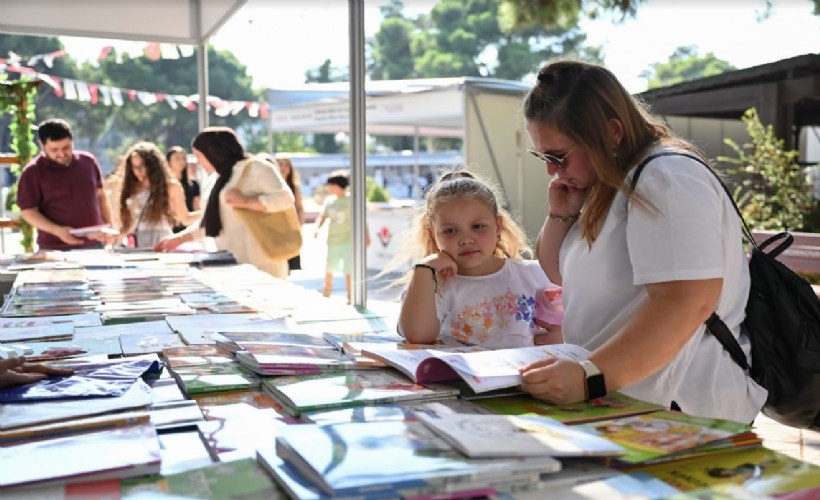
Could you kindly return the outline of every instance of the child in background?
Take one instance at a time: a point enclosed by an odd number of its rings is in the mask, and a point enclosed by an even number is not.
[[[322,294],[326,297],[331,296],[333,275],[334,271],[342,272],[345,276],[348,304],[351,300],[352,247],[352,217],[350,199],[347,193],[349,178],[347,172],[341,171],[331,173],[326,182],[328,192],[331,196],[325,204],[321,215],[318,220],[314,237],[318,237],[321,228],[326,220],[330,220],[327,239],[327,253],[325,282]],[[366,246],[370,244],[369,232],[366,228]]]
[[[546,327],[548,338],[539,336],[539,343],[560,342],[560,325],[543,324],[535,319],[536,291],[553,288],[537,261],[522,260],[521,252],[526,249],[526,237],[509,213],[498,205],[498,198],[491,187],[468,172],[453,172],[443,176],[428,192],[425,205],[415,223],[416,245],[424,256],[410,272],[399,319],[399,332],[412,343],[432,343],[440,336],[448,336],[458,340],[491,348],[508,348],[534,345],[540,326]]]

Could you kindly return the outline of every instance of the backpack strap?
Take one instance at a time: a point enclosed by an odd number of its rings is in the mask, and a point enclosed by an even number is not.
[[[715,171],[702,159],[694,154],[679,152],[668,151],[651,155],[643,160],[635,169],[630,185],[631,192],[635,191],[638,179],[645,166],[651,161],[659,157],[668,156],[683,156],[691,159],[703,165],[719,182],[732,204],[741,222],[743,235],[753,247],[758,248],[748,226],[745,221],[739,208],[735,202],[730,190]],[[705,322],[706,330],[718,340],[736,364],[745,370],[749,371],[749,365],[743,352],[736,339],[725,323],[714,311]],[[777,235],[764,242],[763,248],[782,235]],[[777,248],[780,253],[792,242],[787,240],[787,244],[782,244]],[[792,239],[791,235],[787,235]]]

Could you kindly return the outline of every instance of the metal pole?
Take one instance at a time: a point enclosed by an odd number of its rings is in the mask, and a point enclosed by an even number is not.
[[[414,198],[421,198],[421,188],[419,180],[420,176],[420,157],[419,159],[420,152],[419,135],[420,133],[419,126],[414,126],[414,163],[413,174],[414,178],[413,182]]]
[[[208,126],[208,109],[207,98],[209,91],[208,66],[208,58],[207,53],[208,39],[202,39],[203,34],[202,29],[202,21],[201,0],[196,0],[191,2],[192,8],[194,27],[198,41],[197,50],[197,75],[199,99],[198,112],[198,122],[200,130]]]
[[[365,92],[364,83],[365,71],[364,0],[349,0],[350,48],[350,123],[352,220],[353,232],[353,268],[352,303],[356,306],[366,307],[366,257],[365,234],[366,229],[365,152]]]

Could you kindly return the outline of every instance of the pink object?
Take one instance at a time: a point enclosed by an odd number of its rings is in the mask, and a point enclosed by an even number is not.
[[[534,314],[537,319],[545,323],[560,325],[562,322],[564,311],[562,303],[562,287],[551,287],[549,288],[540,288],[536,290],[536,301]]]

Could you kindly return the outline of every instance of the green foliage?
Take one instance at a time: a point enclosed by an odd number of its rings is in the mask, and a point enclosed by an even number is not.
[[[366,186],[367,202],[387,202],[390,198],[389,192],[375,181],[371,176],[366,176]]]
[[[526,29],[536,26],[559,27],[567,27],[576,25],[581,15],[585,15],[591,18],[595,18],[599,16],[605,11],[620,13],[623,21],[627,16],[635,17],[638,6],[646,0],[500,0],[501,5],[500,10],[504,26],[511,30],[518,29]]]
[[[737,158],[719,157],[718,161],[727,162],[737,166],[728,170],[742,179],[738,204],[747,223],[752,229],[804,231],[820,230],[816,225],[818,221],[810,215],[818,213],[818,201],[812,198],[809,185],[801,168],[796,162],[798,151],[784,149],[784,141],[775,136],[771,126],[764,126],[760,121],[756,110],[752,108],[745,112],[743,117],[751,142],[739,145],[730,139],[724,140],[737,154]]]
[[[677,48],[666,62],[651,64],[652,69],[641,73],[641,77],[646,78],[650,89],[668,86],[683,82],[716,75],[737,69],[730,63],[720,59],[710,52],[703,56],[699,56],[697,46],[683,46]]]
[[[15,81],[0,81],[0,112],[13,114],[13,119],[9,126],[11,137],[11,148],[18,158],[18,163],[12,166],[11,171],[18,179],[23,167],[31,161],[36,151],[32,129],[35,118],[35,97],[37,89],[41,82],[32,80],[19,80]],[[21,245],[26,252],[31,252],[33,248],[33,238],[34,232],[32,226],[25,221],[21,219]],[[16,182],[11,188],[5,203],[7,209],[19,211],[16,201],[18,183]]]

